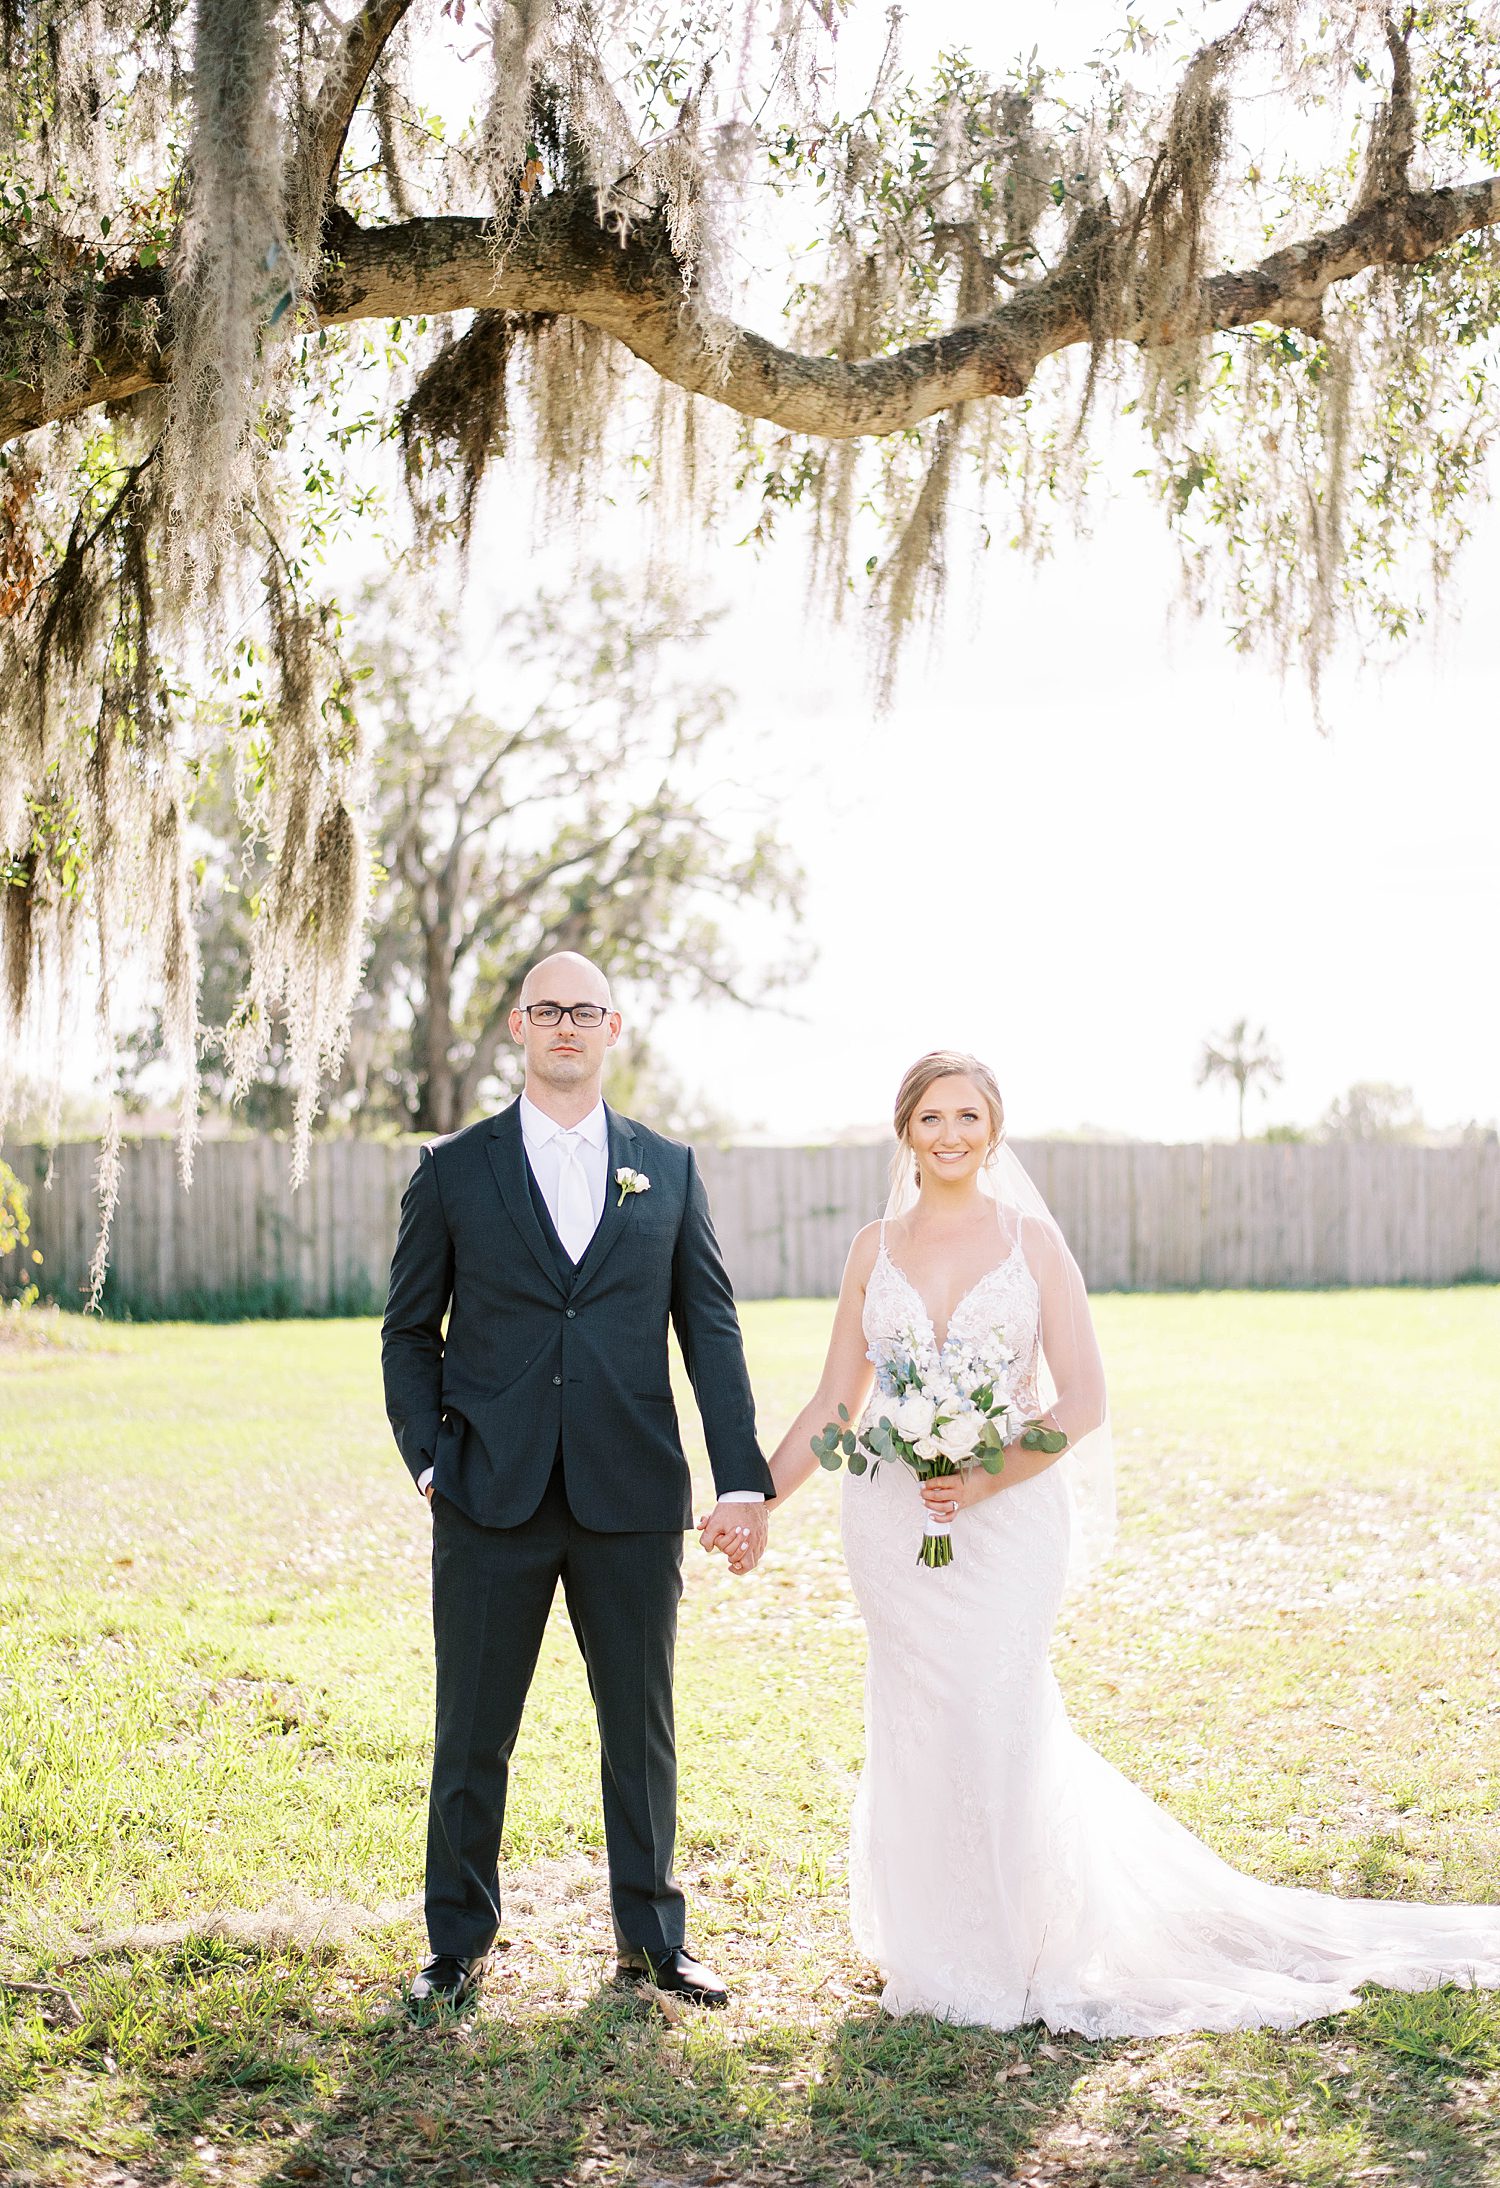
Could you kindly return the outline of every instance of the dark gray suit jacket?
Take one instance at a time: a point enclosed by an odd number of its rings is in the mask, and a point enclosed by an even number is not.
[[[733,1298],[692,1151],[608,1110],[608,1185],[604,1215],[575,1271],[548,1241],[532,1198],[518,1105],[425,1148],[404,1196],[381,1337],[386,1406],[403,1457],[415,1480],[431,1464],[435,1489],[484,1527],[518,1526],[535,1512],[561,1449],[569,1504],[581,1524],[602,1532],[677,1530],[692,1525],[691,1490],[670,1384],[667,1328],[675,1327],[703,1423],[716,1488],[774,1492],[756,1437],[753,1402]],[[649,1191],[622,1196],[613,1179],[622,1166],[650,1177]]]

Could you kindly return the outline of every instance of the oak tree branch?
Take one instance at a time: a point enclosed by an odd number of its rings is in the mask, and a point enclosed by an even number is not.
[[[1207,276],[1181,319],[1153,326],[1124,315],[1101,329],[1093,320],[1086,253],[1074,253],[1045,277],[1015,292],[989,313],[892,352],[854,361],[788,350],[747,328],[705,329],[658,226],[647,222],[621,236],[599,225],[593,192],[555,193],[536,206],[502,251],[489,224],[475,217],[436,216],[368,229],[346,224],[309,303],[319,325],[483,310],[577,317],[611,336],[670,383],[790,432],[838,441],[902,430],[965,401],[1021,396],[1046,355],[1096,339],[1157,343],[1260,323],[1316,330],[1329,289],[1373,268],[1414,266],[1465,234],[1500,224],[1500,175],[1464,185],[1384,197],[1328,230],[1281,248],[1251,267]],[[50,410],[36,389],[14,379],[0,385],[0,442],[96,404],[119,401],[171,377],[171,344],[161,342],[165,288],[158,272],[136,269],[93,292],[92,379],[85,390]],[[35,304],[22,297],[0,303],[0,348],[16,349]]]

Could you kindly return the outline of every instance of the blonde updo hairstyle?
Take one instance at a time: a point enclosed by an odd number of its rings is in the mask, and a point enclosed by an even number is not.
[[[908,1068],[898,1089],[893,1120],[898,1146],[895,1161],[897,1167],[910,1148],[909,1128],[926,1092],[935,1081],[948,1076],[966,1076],[979,1091],[990,1113],[991,1133],[988,1152],[992,1154],[1004,1134],[1004,1106],[996,1077],[990,1068],[975,1056],[959,1051],[941,1050],[927,1053]],[[915,1182],[922,1183],[918,1165]]]

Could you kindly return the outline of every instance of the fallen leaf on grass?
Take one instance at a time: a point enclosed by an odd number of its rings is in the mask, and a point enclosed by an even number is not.
[[[643,1982],[637,1986],[640,1995],[659,2010],[668,2024],[675,2027],[682,2024],[688,2011],[680,1997],[663,1991],[648,1983]]]

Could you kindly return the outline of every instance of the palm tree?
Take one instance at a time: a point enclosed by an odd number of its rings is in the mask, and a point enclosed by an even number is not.
[[[1260,1083],[1264,1089],[1281,1082],[1284,1073],[1280,1055],[1270,1044],[1265,1027],[1252,1030],[1247,1019],[1242,1017],[1224,1034],[1205,1041],[1196,1078],[1200,1087],[1217,1078],[1233,1079],[1237,1092],[1239,1140],[1245,1139],[1245,1099],[1250,1086]]]

